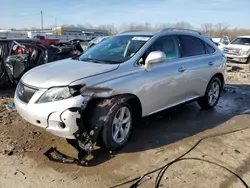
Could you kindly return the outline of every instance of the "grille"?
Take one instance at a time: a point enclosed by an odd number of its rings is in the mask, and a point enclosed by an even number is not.
[[[239,49],[227,48],[225,46],[224,51],[224,53],[229,54],[236,55],[240,55],[240,50]]]
[[[21,81],[18,86],[17,95],[18,93],[18,98],[22,101],[26,103],[28,103],[29,102],[31,98],[37,90],[38,89],[35,89],[25,86]]]

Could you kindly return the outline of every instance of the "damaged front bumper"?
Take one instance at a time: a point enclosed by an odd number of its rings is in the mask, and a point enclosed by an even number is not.
[[[27,103],[22,101],[18,98],[17,91],[15,94],[14,100],[16,107],[17,111],[21,116],[24,119],[30,123],[39,127],[44,128],[49,132],[54,135],[68,139],[76,139],[75,133],[79,130],[79,125],[76,123],[80,121],[81,115],[81,111],[84,107],[84,104],[88,102],[87,99],[80,95],[78,96],[63,100],[54,102],[39,104],[34,103],[45,92],[40,90],[32,96],[31,100]]]

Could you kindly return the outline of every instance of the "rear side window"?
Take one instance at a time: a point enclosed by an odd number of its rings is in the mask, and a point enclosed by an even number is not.
[[[198,38],[192,36],[180,35],[179,37],[181,44],[182,51],[182,55],[183,57],[187,57],[201,55],[206,54],[206,53],[203,42]]]
[[[207,54],[211,54],[215,52],[215,49],[205,42],[204,41],[204,45],[206,49]]]

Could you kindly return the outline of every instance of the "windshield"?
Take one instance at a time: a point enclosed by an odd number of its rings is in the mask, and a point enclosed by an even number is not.
[[[104,37],[97,37],[93,39],[89,42],[91,43],[94,43],[95,44],[100,42]]]
[[[151,36],[125,35],[121,35],[123,36],[117,36],[111,37],[96,45],[90,48],[83,54],[79,57],[79,60],[86,61],[91,61],[99,63],[109,63],[113,64],[118,63],[122,63],[128,60],[135,55],[142,46],[149,40]]]
[[[232,44],[245,45],[246,45],[250,46],[250,38],[237,38],[230,43]]]

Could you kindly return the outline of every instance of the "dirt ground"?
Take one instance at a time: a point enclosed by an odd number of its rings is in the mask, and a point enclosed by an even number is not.
[[[4,106],[12,101],[13,90],[0,91],[0,188],[26,188],[33,187],[40,188],[97,187],[107,187],[127,181],[158,168],[180,156],[187,151],[200,139],[206,136],[244,129],[230,134],[205,139],[189,153],[184,157],[193,159],[179,161],[168,168],[163,176],[160,186],[173,188],[182,187],[223,188],[231,187],[236,188],[247,187],[237,177],[222,167],[227,168],[243,179],[244,182],[250,186],[250,79],[250,72],[247,65],[243,65],[228,63],[228,75],[226,88],[219,103],[215,109],[208,111],[203,111],[194,103],[180,106],[143,119],[135,124],[129,143],[123,149],[116,153],[112,153],[98,148],[93,152],[94,158],[87,167],[50,162],[43,154],[51,147],[56,147],[62,152],[69,155],[75,156],[76,152],[65,140],[54,136],[26,122],[19,117],[16,112],[8,112]],[[153,187],[158,171],[146,177],[140,187]],[[197,158],[214,162],[214,164],[198,160]],[[129,187],[132,183],[121,186],[122,187]]]

